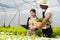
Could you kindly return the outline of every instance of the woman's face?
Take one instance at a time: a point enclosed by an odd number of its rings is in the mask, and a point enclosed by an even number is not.
[[[36,15],[37,14],[32,11],[30,11],[30,15],[33,16],[34,16]]]

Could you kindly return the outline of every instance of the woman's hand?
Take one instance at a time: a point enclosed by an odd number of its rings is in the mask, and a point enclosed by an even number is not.
[[[36,28],[41,29],[41,22],[35,22],[34,25]]]

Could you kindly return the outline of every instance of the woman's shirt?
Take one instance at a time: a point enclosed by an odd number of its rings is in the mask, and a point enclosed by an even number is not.
[[[30,18],[29,21],[29,26],[30,30],[32,28],[34,28],[34,23],[36,19],[36,17],[34,18]]]

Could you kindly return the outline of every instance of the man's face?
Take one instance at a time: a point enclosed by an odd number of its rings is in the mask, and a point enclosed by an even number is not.
[[[47,9],[49,7],[45,5],[41,5],[39,6],[43,9]]]

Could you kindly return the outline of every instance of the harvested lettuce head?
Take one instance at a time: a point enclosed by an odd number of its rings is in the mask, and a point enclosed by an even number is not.
[[[35,22],[42,22],[43,18],[39,18],[35,20],[37,21]]]

